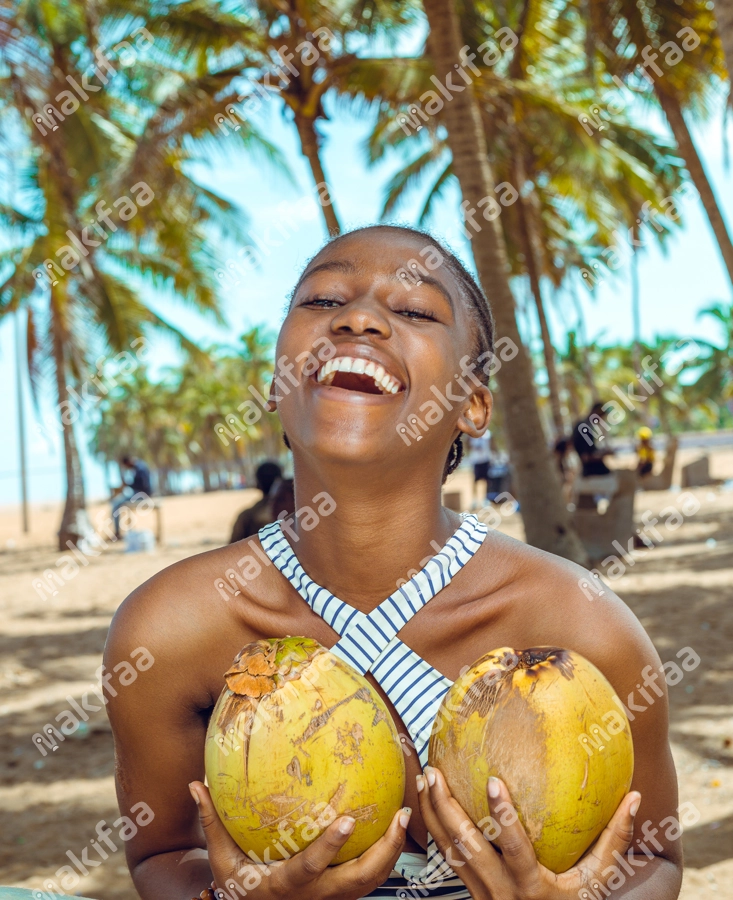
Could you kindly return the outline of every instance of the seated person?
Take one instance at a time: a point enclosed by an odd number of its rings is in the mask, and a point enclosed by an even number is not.
[[[230,543],[234,543],[257,533],[263,527],[276,519],[276,514],[273,514],[270,493],[277,481],[282,478],[282,471],[279,465],[272,461],[267,461],[259,465],[256,471],[256,484],[263,496],[251,506],[242,511],[238,516],[233,527]]]
[[[606,422],[607,413],[602,402],[595,402],[592,407],[587,417],[575,424],[572,435],[572,445],[581,462],[583,477],[606,475],[612,473],[605,462],[605,457],[614,453],[610,447],[604,447],[600,443],[606,438],[602,433],[603,428],[607,427]]]
[[[110,698],[108,709],[115,739],[117,796],[123,814],[142,799],[154,810],[155,819],[127,842],[127,862],[142,900],[192,900],[213,884],[247,900],[353,900],[363,897],[428,897],[561,900],[601,896],[676,900],[681,884],[681,846],[657,826],[677,810],[676,776],[668,741],[666,683],[659,679],[660,698],[631,721],[635,758],[633,785],[593,849],[561,877],[540,866],[519,820],[503,828],[494,846],[477,833],[471,858],[462,856],[459,826],[467,817],[450,795],[439,771],[423,779],[419,753],[406,754],[407,781],[403,804],[384,836],[359,858],[338,866],[329,866],[353,829],[354,819],[340,816],[307,848],[268,871],[258,885],[234,890],[250,861],[232,840],[215,812],[204,779],[204,742],[208,721],[233,659],[244,645],[260,639],[302,634],[332,648],[354,614],[322,618],[306,598],[323,593],[337,610],[356,609],[367,615],[396,592],[395,584],[439,546],[465,544],[446,576],[411,609],[394,604],[399,637],[421,674],[416,696],[404,691],[406,676],[387,690],[369,668],[366,676],[385,701],[399,733],[419,739],[406,725],[427,704],[436,711],[446,684],[483,654],[495,648],[567,647],[583,655],[604,673],[621,699],[634,693],[642,673],[662,667],[655,649],[631,610],[607,588],[602,601],[589,603],[580,587],[590,576],[579,566],[481,525],[473,514],[459,515],[441,505],[441,484],[458,462],[457,441],[487,432],[493,400],[480,362],[471,394],[436,419],[421,440],[406,444],[397,428],[433,399],[432,385],[450,383],[466,357],[486,359],[494,340],[492,315],[481,289],[460,260],[425,232],[380,224],[333,238],[310,262],[298,282],[278,339],[276,359],[285,358],[298,385],[271,400],[293,452],[297,508],[322,506],[317,524],[297,517],[237,544],[204,552],[165,568],[133,592],[116,612],[105,649],[105,665],[111,669],[142,644],[156,660],[150,670]],[[412,891],[405,877],[410,863],[425,858],[428,832],[441,843],[454,871],[440,888]],[[214,583],[247,552],[269,562],[225,603]],[[606,887],[618,856],[645,839],[650,823],[654,837],[638,875]],[[428,246],[443,262],[407,293],[396,273]],[[325,338],[334,343],[341,367],[304,369],[315,342]],[[512,802],[501,781],[489,804]]]
[[[122,476],[123,484],[112,492],[112,514],[115,530],[115,538],[120,539],[120,516],[123,508],[129,508],[135,504],[130,503],[133,498],[141,499],[152,496],[150,473],[149,468],[142,460],[126,455],[120,460],[120,468]],[[131,476],[130,480],[125,480]]]
[[[651,442],[653,435],[651,429],[645,426],[638,430],[637,435],[639,442],[636,448],[638,462],[637,467],[637,473],[641,478],[652,473],[655,461],[655,452]]]

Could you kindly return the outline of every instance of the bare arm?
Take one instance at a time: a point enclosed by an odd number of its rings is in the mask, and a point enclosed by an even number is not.
[[[162,585],[160,577],[139,588],[121,607],[113,622],[105,650],[105,664],[109,670],[139,644],[146,646],[155,660],[150,670],[110,699],[108,710],[115,740],[115,774],[118,801],[122,815],[130,815],[130,808],[142,800],[153,810],[154,820],[139,830],[126,844],[127,861],[136,887],[143,900],[189,900],[211,884],[212,878],[196,808],[187,785],[204,777],[204,744],[206,724],[200,710],[211,704],[200,672],[195,671],[196,645],[193,617]]]

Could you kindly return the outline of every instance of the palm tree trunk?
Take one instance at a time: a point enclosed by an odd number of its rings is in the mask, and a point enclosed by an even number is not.
[[[76,546],[93,531],[86,509],[83,476],[81,462],[73,426],[73,417],[70,411],[75,408],[71,402],[66,381],[66,361],[63,326],[57,306],[52,297],[51,306],[52,320],[51,324],[53,353],[57,393],[57,400],[62,424],[66,485],[66,492],[64,508],[58,534],[58,546],[61,551],[67,550],[70,544]]]
[[[526,209],[526,202],[521,193],[524,177],[517,164],[514,169],[519,193],[517,204],[517,213],[531,291],[536,305],[543,345],[544,358],[548,380],[549,397],[555,434],[555,438],[562,436],[565,430],[561,407],[560,392],[560,383],[557,371],[555,355],[541,292],[541,286],[535,246],[528,219],[530,211]]]
[[[516,321],[514,300],[509,284],[506,248],[499,223],[494,219],[472,238],[473,250],[481,283],[491,301],[499,334],[513,342],[518,354],[495,373],[501,390],[507,436],[528,543],[577,561],[587,562],[587,555],[572,526],[566,504],[562,497],[559,477],[547,446],[537,407],[531,362],[522,341]],[[442,111],[443,121],[447,128],[454,168],[464,198],[475,210],[483,198],[495,196],[494,183],[479,106],[469,86],[461,91],[457,89]],[[429,47],[438,77],[445,83],[459,57],[462,44],[458,18],[451,0],[423,0],[430,28]]]
[[[325,222],[329,235],[337,235],[341,233],[341,227],[335,211],[325,175],[320,158],[319,136],[315,128],[315,124],[313,119],[295,112],[295,122],[300,140],[302,152],[307,159],[316,185],[326,185],[326,195],[319,191],[320,204]],[[324,202],[325,198],[331,202]]]
[[[719,33],[725,56],[730,81],[733,85],[733,0],[716,0],[715,5],[715,9]]]
[[[702,161],[696,149],[678,100],[662,91],[657,80],[655,86],[657,97],[668,121],[683,160],[707,214],[729,277],[733,284],[733,244],[712,186],[705,171]]]

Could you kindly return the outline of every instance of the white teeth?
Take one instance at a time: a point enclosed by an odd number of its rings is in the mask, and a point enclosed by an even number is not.
[[[382,393],[389,394],[397,393],[400,389],[400,383],[388,373],[382,366],[361,358],[343,356],[329,360],[322,366],[317,375],[317,382],[331,384],[335,373],[340,371],[345,372],[352,372],[356,374],[365,374],[373,379],[375,383]]]

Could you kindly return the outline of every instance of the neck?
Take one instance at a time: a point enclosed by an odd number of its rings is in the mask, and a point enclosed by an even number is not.
[[[320,517],[316,526],[307,531],[295,520],[288,538],[303,568],[316,583],[325,587],[340,599],[365,612],[369,612],[396,590],[398,580],[407,580],[444,545],[461,523],[458,515],[442,507],[440,479],[437,474],[422,467],[411,472],[389,473],[385,476],[384,468],[344,467],[335,472],[329,464],[328,473],[298,462],[295,458],[296,511],[308,506],[315,510],[323,502],[312,498],[324,491],[334,500],[335,507],[330,515]]]

